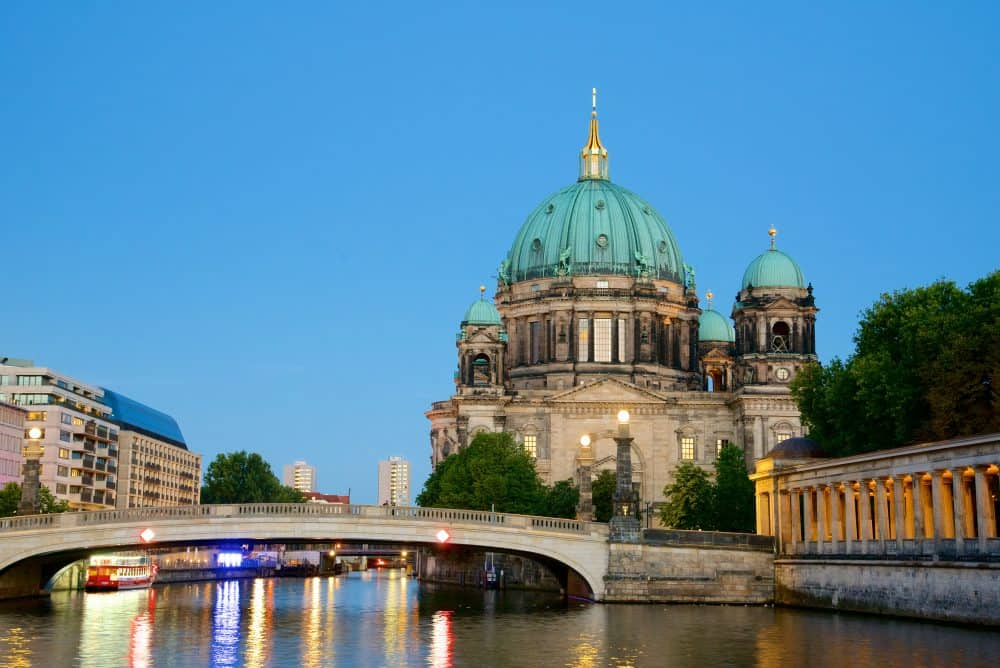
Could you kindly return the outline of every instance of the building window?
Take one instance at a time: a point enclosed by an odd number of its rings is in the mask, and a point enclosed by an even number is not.
[[[599,289],[605,289],[609,288],[609,282],[606,280],[598,280],[596,283],[596,287]]]
[[[581,317],[578,324],[578,361],[588,361],[589,357],[588,353],[589,349],[589,323],[587,319]]]
[[[776,436],[777,442],[780,443],[785,440],[790,439],[792,436],[791,432],[787,431],[777,431]]]
[[[537,435],[524,435],[523,449],[528,455],[534,459],[537,459]]]
[[[70,470],[70,477],[81,477],[82,473],[82,469],[74,468]]]
[[[611,327],[612,323],[611,319],[606,318],[594,319],[594,361],[599,362],[611,362],[612,358],[611,353]]]
[[[43,377],[35,375],[17,375],[17,385],[24,386],[39,386],[43,384]]]
[[[625,331],[626,327],[626,323],[624,319],[620,319],[617,321],[618,329],[618,339],[617,343],[618,351],[618,361],[622,362],[626,360],[626,354],[625,347],[626,335]]]
[[[8,375],[0,375],[0,385],[10,385],[10,376]]]
[[[56,493],[59,494],[66,494],[67,492],[67,485],[63,483],[57,483],[56,486]]]
[[[720,455],[723,448],[730,444],[729,443],[728,439],[716,439],[716,458]]]
[[[77,416],[73,416],[72,419],[72,425],[75,426],[84,426],[84,419]]]
[[[41,412],[28,412],[26,420],[31,421],[46,421],[47,417],[47,413],[43,411]]]
[[[529,324],[530,348],[530,364],[539,364],[542,360],[542,352],[541,321],[531,321]]]
[[[695,437],[691,436],[682,436],[680,441],[681,447],[681,460],[692,461],[695,459]]]
[[[57,466],[57,476],[62,477],[67,477],[68,475],[68,467],[64,466]]]
[[[66,442],[72,442],[72,433],[64,430],[60,430],[60,440]]]
[[[65,448],[59,448],[58,453],[58,457],[62,459],[66,459],[69,458],[69,450]]]

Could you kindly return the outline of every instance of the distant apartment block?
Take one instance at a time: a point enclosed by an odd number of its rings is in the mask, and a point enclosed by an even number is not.
[[[389,459],[380,461],[378,469],[378,505],[393,505],[406,506],[410,505],[410,463],[400,457],[390,457]]]
[[[117,505],[119,509],[140,507],[193,505],[200,502],[201,455],[189,452],[179,427],[172,417],[105,388],[104,401],[112,410],[111,417],[121,428],[119,435],[120,453],[120,476],[121,486],[118,492]]]
[[[314,491],[316,488],[316,483],[315,468],[304,461],[297,461],[292,464],[284,466],[283,473],[283,484],[291,487],[303,493]]]
[[[40,481],[58,499],[68,501],[72,510],[103,510],[119,508],[197,503],[200,480],[200,456],[188,452],[175,422],[170,417],[115,393],[28,361],[0,357],[0,401],[12,404],[25,411],[21,445],[40,445],[42,451]],[[128,463],[128,470],[119,471]]]
[[[20,484],[22,475],[23,460],[22,453],[22,441],[25,435],[25,423],[26,411],[14,406],[4,403],[0,403],[0,488],[11,482]]]

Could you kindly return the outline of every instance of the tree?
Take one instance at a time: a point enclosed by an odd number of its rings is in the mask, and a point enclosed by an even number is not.
[[[480,433],[475,436],[469,445],[439,463],[416,499],[417,504],[424,507],[459,508],[525,514],[544,514],[571,518],[574,514],[578,492],[568,480],[558,483],[552,488],[545,488],[535,469],[534,460],[517,445],[509,433]],[[567,510],[572,498],[573,513]]]
[[[714,500],[714,516],[711,528],[720,531],[749,532],[755,531],[755,493],[754,486],[747,473],[744,454],[741,448],[731,443],[722,448],[715,463]]]
[[[289,487],[283,485],[273,473],[270,466],[259,454],[241,451],[228,454],[220,454],[209,465],[205,475],[205,483],[201,490],[201,503],[253,503],[272,502],[297,503],[305,500],[301,493]]]
[[[602,522],[608,522],[612,516],[613,504],[613,497],[616,486],[616,475],[614,471],[606,470],[602,470],[593,481],[591,487],[592,500],[594,516],[595,521]]]
[[[948,281],[939,281],[929,286],[886,294],[862,314],[852,356],[845,362],[835,358],[827,367],[806,367],[790,386],[810,435],[832,455],[838,456],[896,447],[916,441],[937,440],[1000,430],[1000,398],[995,387],[1000,374],[1000,270],[973,283],[965,291]]]
[[[550,517],[569,518],[575,518],[579,500],[579,490],[574,484],[572,479],[568,479],[557,482],[546,490],[542,506],[537,510],[536,514]]]
[[[0,490],[0,517],[12,516],[16,514],[20,503],[22,491],[20,485],[11,481]],[[39,486],[39,499],[40,513],[45,514],[66,512],[69,507],[68,501],[57,500],[46,486]]]
[[[666,485],[663,491],[666,500],[660,509],[660,519],[665,526],[678,529],[711,529],[714,525],[713,495],[714,491],[708,473],[698,466],[690,462],[683,462],[674,470],[674,483]]]

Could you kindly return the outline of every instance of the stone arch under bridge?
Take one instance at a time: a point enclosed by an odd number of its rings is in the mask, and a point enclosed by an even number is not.
[[[96,551],[142,549],[140,533],[150,527],[156,534],[153,544],[158,547],[176,547],[224,542],[310,542],[357,541],[419,544],[435,544],[440,528],[450,533],[449,543],[533,557],[549,567],[569,591],[583,586],[592,600],[602,600],[608,564],[608,533],[606,524],[561,519],[464,510],[408,507],[307,504],[280,504],[206,505],[52,514],[0,519],[0,599],[39,594],[45,583],[63,567]]]

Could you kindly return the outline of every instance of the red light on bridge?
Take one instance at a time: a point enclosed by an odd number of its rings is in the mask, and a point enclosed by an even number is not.
[[[451,537],[449,533],[446,530],[442,529],[436,533],[436,537],[439,543],[446,543]]]
[[[140,533],[140,537],[143,542],[148,543],[152,541],[155,537],[155,532],[150,528],[146,528]]]

